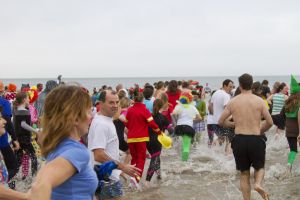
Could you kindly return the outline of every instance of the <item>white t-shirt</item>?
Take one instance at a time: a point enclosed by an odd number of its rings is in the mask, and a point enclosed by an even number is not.
[[[218,124],[218,121],[222,113],[223,112],[226,105],[229,101],[230,99],[230,95],[223,90],[217,90],[213,95],[211,99],[211,103],[213,103],[213,111],[212,124]]]
[[[177,104],[173,112],[174,114],[178,115],[178,118],[177,125],[188,125],[192,127],[193,127],[193,120],[196,116],[197,114],[200,115],[198,110],[196,108],[192,103],[187,106],[189,107],[184,107],[181,103]]]
[[[116,131],[116,129],[113,123],[113,119],[102,115],[96,114],[93,119],[89,130],[88,139],[88,148],[91,152],[91,157],[94,162],[94,164],[99,164],[99,162],[95,161],[94,156],[93,150],[96,149],[104,149],[105,153],[110,157],[115,160],[119,161],[119,144],[118,137]],[[119,180],[119,178],[121,171],[119,170],[113,170],[113,171],[110,178],[113,180]]]

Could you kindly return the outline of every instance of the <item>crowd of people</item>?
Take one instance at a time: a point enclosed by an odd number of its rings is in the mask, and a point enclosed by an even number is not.
[[[220,89],[212,91],[202,86],[196,81],[160,81],[153,84],[147,83],[141,87],[137,84],[128,89],[119,84],[114,88],[105,85],[91,92],[79,85],[70,85],[52,80],[47,82],[44,90],[41,83],[31,87],[24,83],[19,90],[12,82],[6,86],[0,80],[0,106],[1,110],[0,121],[0,199],[121,199],[124,194],[123,185],[128,181],[133,190],[142,190],[150,187],[154,174],[158,180],[162,179],[161,170],[161,157],[163,145],[158,138],[167,135],[176,138],[181,138],[182,144],[181,160],[186,163],[190,158],[190,147],[199,145],[206,130],[208,139],[207,148],[224,144],[226,156],[233,154],[236,164],[236,169],[240,171],[240,186],[243,198],[249,200],[251,192],[250,177],[250,167],[254,167],[254,189],[265,199],[269,199],[269,195],[262,185],[265,171],[266,137],[265,133],[274,123],[276,127],[276,137],[282,137],[284,130],[290,148],[287,164],[286,177],[292,173],[292,167],[297,155],[297,148],[300,142],[299,128],[300,124],[300,85],[292,75],[290,89],[286,83],[276,82],[271,90],[268,85],[268,81],[254,82],[251,74],[242,74],[238,80],[238,88],[231,79],[224,80]],[[24,193],[16,191],[16,183],[24,181],[31,189]],[[145,169],[146,158],[150,159],[149,168]]]

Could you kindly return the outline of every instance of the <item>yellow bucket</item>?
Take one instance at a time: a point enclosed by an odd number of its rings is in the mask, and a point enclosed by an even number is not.
[[[168,136],[163,133],[160,135],[158,135],[158,140],[162,145],[163,147],[167,149],[171,147],[172,145],[172,138]]]

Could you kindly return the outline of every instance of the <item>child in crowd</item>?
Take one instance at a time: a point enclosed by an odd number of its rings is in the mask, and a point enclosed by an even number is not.
[[[146,107],[149,111],[151,114],[153,111],[153,104],[154,100],[153,95],[154,91],[154,87],[150,85],[146,85],[144,88],[143,93],[144,99],[143,103],[147,106]]]
[[[142,176],[146,157],[146,144],[149,140],[148,126],[150,126],[156,134],[162,134],[159,128],[153,119],[151,114],[143,103],[143,94],[136,90],[134,96],[134,102],[133,106],[129,108],[126,115],[125,124],[128,129],[128,140],[127,140],[130,151],[132,157],[131,164],[134,165],[141,170],[140,174],[135,179],[131,179],[131,181],[138,182]],[[134,185],[138,185],[135,182]]]
[[[157,138],[157,134],[153,132],[153,130],[149,128],[149,137],[150,139],[148,143],[147,141],[147,149],[151,156],[151,159],[147,174],[146,181],[146,185],[149,184],[154,173],[157,173],[159,179],[161,178],[160,165],[160,156],[162,148],[162,146],[160,142],[159,142]],[[160,99],[156,99],[154,102],[152,115],[155,122],[157,124],[161,131],[165,131],[169,124],[169,122],[166,117],[161,114],[160,111],[165,103]]]

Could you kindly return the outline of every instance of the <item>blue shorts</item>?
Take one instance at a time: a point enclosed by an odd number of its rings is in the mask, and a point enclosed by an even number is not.
[[[123,185],[122,185],[121,181],[114,181],[110,180],[112,181],[108,182],[101,181],[101,186],[99,192],[96,192],[96,196],[100,198],[101,200],[105,199],[109,199],[123,196],[123,193],[122,189]]]

